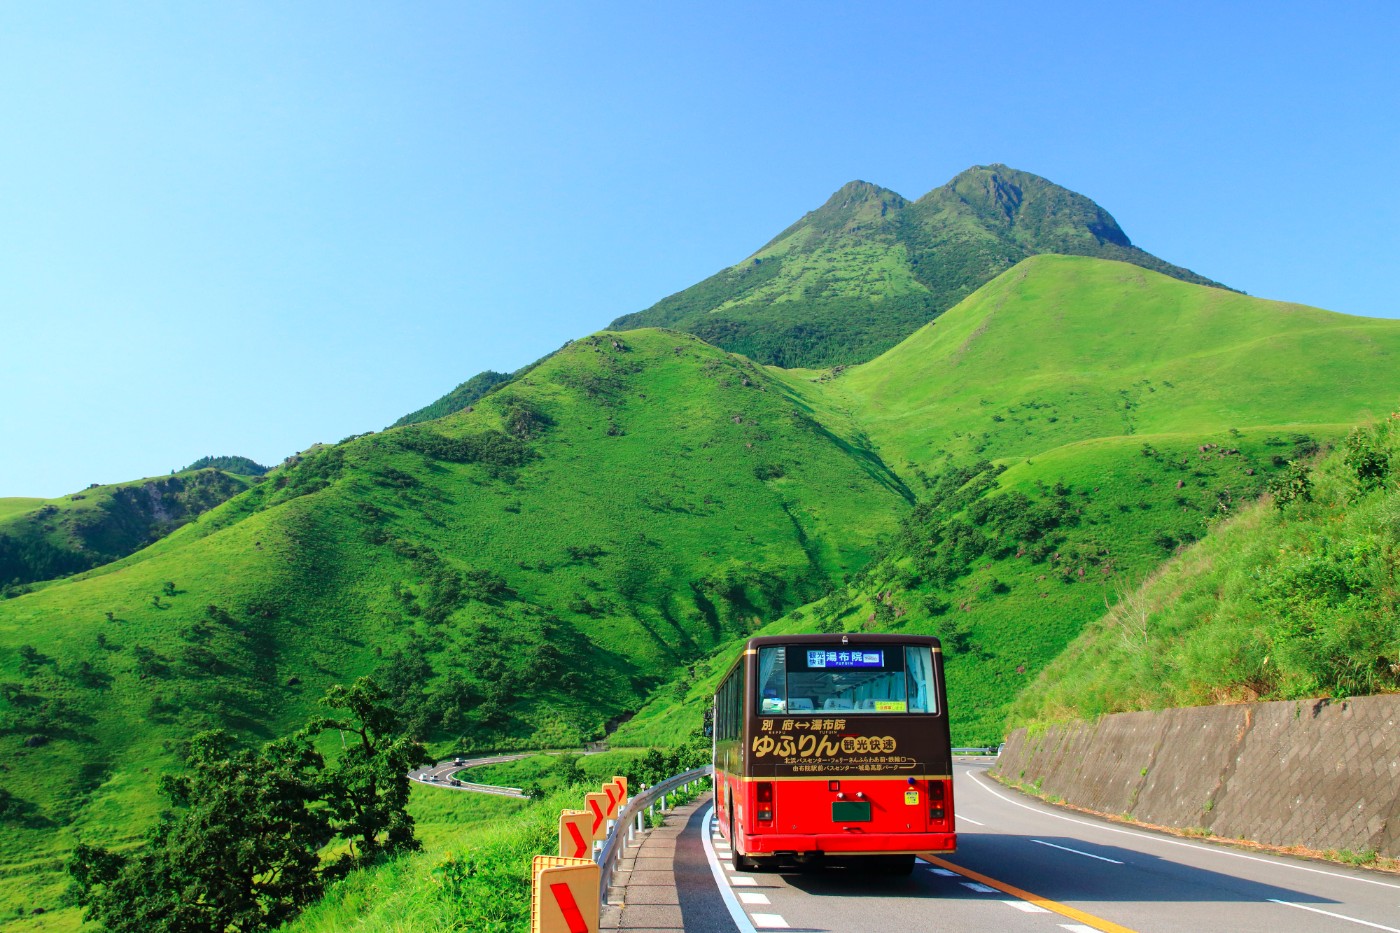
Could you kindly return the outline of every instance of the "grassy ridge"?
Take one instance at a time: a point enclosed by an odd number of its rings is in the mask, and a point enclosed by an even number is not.
[[[137,551],[248,487],[250,477],[218,469],[194,467],[176,474],[118,484],[95,485],[79,492],[53,499],[12,498],[0,500],[0,586],[14,593],[29,584],[79,572],[107,563]]]
[[[847,407],[867,413],[862,423],[891,464],[904,468],[945,457],[1025,457],[1075,441],[1122,435],[1211,432],[1256,426],[1350,423],[1388,411],[1400,390],[1394,375],[1400,363],[1395,321],[1362,318],[1189,285],[1130,265],[1073,257],[1043,256],[1030,258],[876,361],[849,371],[823,386],[845,397]]]

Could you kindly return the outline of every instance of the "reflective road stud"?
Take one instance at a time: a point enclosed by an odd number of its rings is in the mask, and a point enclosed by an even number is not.
[[[536,856],[533,861],[533,877],[531,911],[531,933],[598,933],[600,914],[599,893],[600,867],[590,859],[563,858]]]
[[[559,852],[560,857],[587,858],[590,853],[591,845],[594,840],[591,828],[592,816],[585,810],[565,810],[561,812],[559,823],[559,835],[560,839]]]

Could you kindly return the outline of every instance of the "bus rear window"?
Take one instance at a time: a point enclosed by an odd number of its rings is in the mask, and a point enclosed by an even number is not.
[[[758,657],[758,710],[761,715],[782,715],[830,711],[852,714],[927,713],[936,712],[932,657],[928,646],[904,646],[883,644],[876,646],[819,646],[799,645],[760,647]]]

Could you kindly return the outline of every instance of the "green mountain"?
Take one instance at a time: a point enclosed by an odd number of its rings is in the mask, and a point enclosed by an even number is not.
[[[816,597],[870,560],[880,536],[891,532],[913,496],[869,449],[850,417],[809,404],[780,376],[683,334],[639,331],[578,340],[467,412],[307,451],[248,490],[133,556],[0,604],[0,781],[17,815],[0,835],[0,915],[37,904],[55,906],[64,880],[52,870],[78,840],[123,845],[154,818],[155,782],[177,757],[179,741],[199,729],[222,726],[256,740],[304,722],[327,686],[378,670],[420,733],[442,749],[568,746],[600,733],[605,722],[639,706],[651,689],[725,641]]]
[[[613,328],[664,327],[690,332],[716,345],[769,364],[793,368],[857,364],[874,358],[1026,257],[1047,253],[1088,256],[1125,261],[1196,284],[1218,284],[1135,248],[1111,215],[1089,199],[1034,175],[999,165],[973,167],[912,203],[890,190],[860,181],[851,182],[745,260],[643,311],[618,318]]]
[[[197,464],[174,475],[109,485],[94,484],[81,492],[51,500],[27,498],[0,499],[0,593],[11,595],[25,590],[29,584],[85,571],[131,554],[247,488],[250,479],[242,472],[202,467]]]
[[[1393,410],[1400,393],[1400,321],[1359,318],[1188,284],[1134,266],[1085,258],[1044,256],[1026,260],[881,357],[840,373],[808,374],[801,391],[830,408],[854,412],[873,449],[921,498],[879,558],[838,591],[763,628],[764,634],[803,630],[878,630],[938,634],[944,641],[955,742],[998,742],[1014,698],[1088,626],[1180,549],[1199,539],[1264,492],[1270,480],[1359,422]],[[673,741],[693,728],[695,711],[732,648],[725,647],[714,661],[664,689],[615,736],[618,742]]]

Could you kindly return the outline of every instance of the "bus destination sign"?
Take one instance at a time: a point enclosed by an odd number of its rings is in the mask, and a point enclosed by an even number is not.
[[[807,669],[878,669],[884,667],[884,650],[807,650]]]

